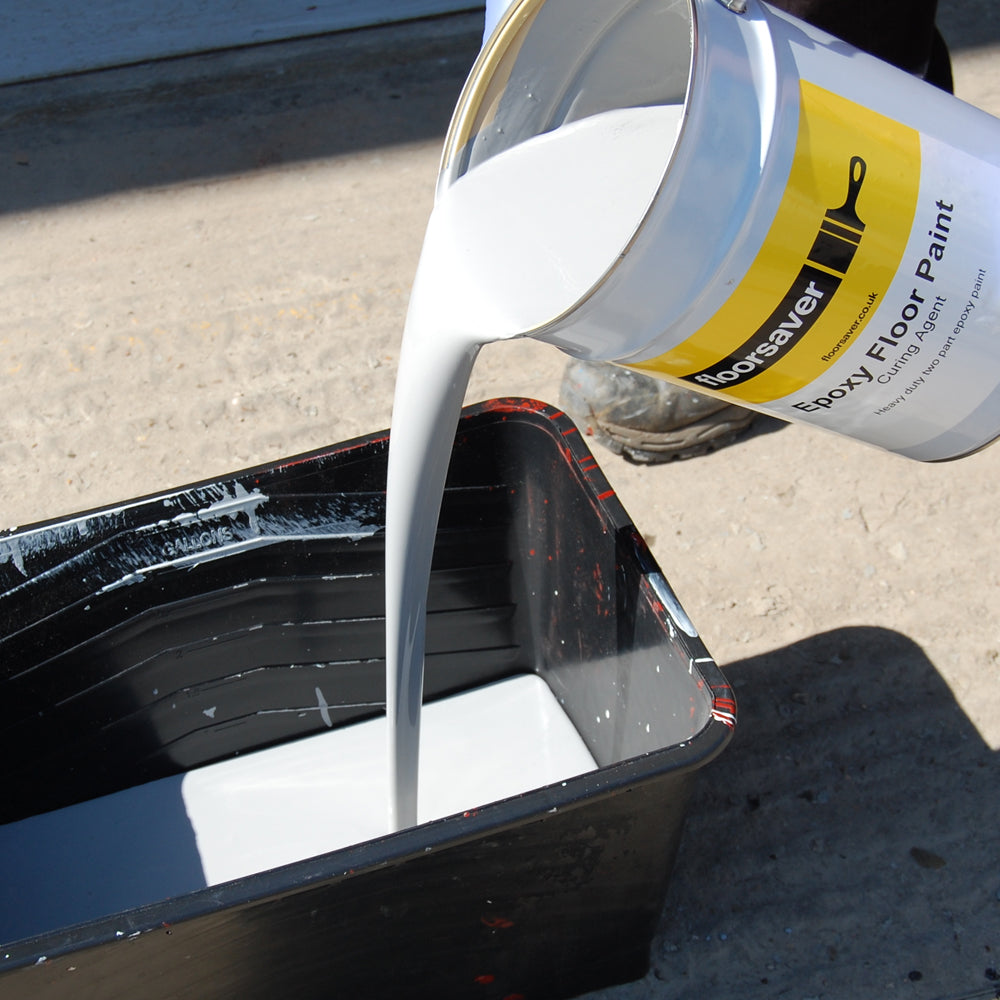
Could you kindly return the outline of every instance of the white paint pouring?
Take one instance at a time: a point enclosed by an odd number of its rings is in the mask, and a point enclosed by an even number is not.
[[[560,315],[590,289],[624,250],[654,196],[676,139],[682,108],[670,105],[613,111],[586,118],[524,142],[474,168],[441,194],[430,219],[407,318],[394,401],[388,477],[386,548],[387,707],[390,748],[390,825],[395,829],[414,825],[418,816],[418,772],[427,586],[436,528],[454,432],[475,357],[481,344],[527,334]]]
[[[387,715],[0,827],[0,940],[9,941],[261,872],[551,784],[597,768],[579,735],[540,677],[522,676],[422,706],[424,630],[430,562],[453,436],[472,365],[480,344],[530,333],[564,310],[596,283],[627,244],[656,191],[676,136],[681,109],[667,106],[607,112],[529,140],[472,170],[443,194],[431,218],[407,321],[394,406],[388,481],[386,547]]]
[[[5,942],[150,903],[298,861],[387,834],[386,720],[378,718],[257,752],[0,827],[0,941]],[[421,767],[420,822],[458,813],[595,769],[595,761],[545,683],[535,675],[523,675],[426,705]]]

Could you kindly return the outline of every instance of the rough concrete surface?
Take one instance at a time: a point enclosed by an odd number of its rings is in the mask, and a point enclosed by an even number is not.
[[[387,427],[404,312],[432,196],[443,131],[478,44],[479,18],[461,16],[0,88],[0,457],[0,522],[26,524],[286,456]],[[741,721],[733,744],[700,781],[646,979],[593,995],[609,999],[724,997],[993,997],[1000,967],[1000,575],[996,551],[1000,514],[1000,446],[947,465],[924,466],[804,427],[761,419],[747,438],[712,455],[664,467],[638,469],[602,451],[600,463],[740,697]],[[958,96],[1000,115],[1000,16],[992,0],[942,2],[941,27],[953,50]],[[555,402],[564,359],[551,348],[519,342],[488,348],[478,362],[468,399],[524,394]]]

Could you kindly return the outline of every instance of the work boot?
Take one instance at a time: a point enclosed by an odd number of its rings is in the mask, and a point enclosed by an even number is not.
[[[560,404],[584,432],[615,453],[639,464],[651,464],[698,456],[730,443],[752,422],[754,412],[707,395],[685,389],[657,378],[607,363],[574,360],[566,367],[560,391]]]
[[[651,464],[698,456],[730,443],[753,422],[755,412],[610,363],[571,361],[565,370],[560,391],[560,406],[587,432],[612,451],[638,463]],[[947,46],[935,26],[936,0],[772,0],[774,5],[922,78],[952,93],[952,70]]]

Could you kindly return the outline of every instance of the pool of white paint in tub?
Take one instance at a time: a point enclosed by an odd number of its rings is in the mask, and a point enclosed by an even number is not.
[[[381,717],[257,752],[0,827],[0,941],[7,942],[294,862],[387,833],[387,743],[385,719]],[[424,708],[421,737],[419,822],[425,822],[549,784],[597,768],[594,760],[546,684],[535,675],[523,675],[427,704]]]

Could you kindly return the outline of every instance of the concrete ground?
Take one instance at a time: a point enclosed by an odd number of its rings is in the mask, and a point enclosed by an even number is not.
[[[459,16],[0,88],[0,462],[0,523],[23,524],[213,476],[387,427],[404,312],[432,195],[443,130],[479,41],[479,18]],[[994,997],[1000,968],[1000,574],[995,553],[1000,516],[1000,447],[943,466],[923,466],[802,427],[762,419],[746,439],[713,455],[665,467],[640,469],[602,452],[600,463],[740,697],[741,722],[732,746],[703,774],[645,980],[593,994],[608,1000],[679,997]],[[942,0],[941,27],[953,50],[958,96],[1000,115],[1000,13],[991,0]],[[556,402],[563,358],[552,349],[519,342],[487,348],[476,368],[468,400],[515,393]]]

